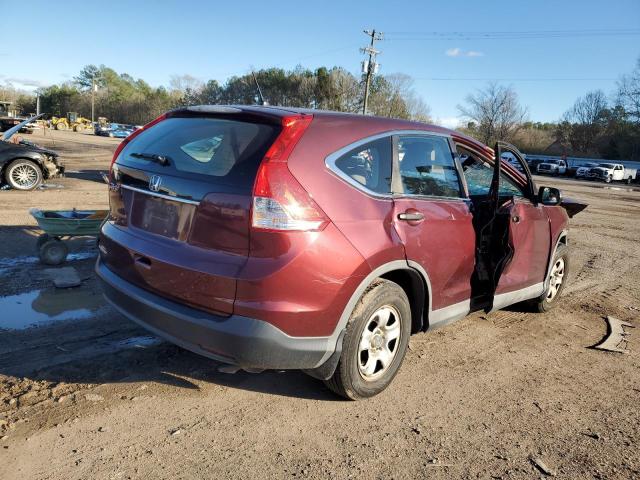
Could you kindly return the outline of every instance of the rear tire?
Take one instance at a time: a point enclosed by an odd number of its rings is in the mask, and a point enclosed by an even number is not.
[[[531,304],[535,312],[542,313],[549,311],[556,305],[567,281],[567,277],[569,270],[569,250],[567,245],[560,244],[558,247],[553,258],[549,275],[547,280],[548,286],[543,295],[531,301]]]
[[[409,301],[403,289],[395,283],[387,280],[380,279],[370,286],[363,295],[355,308],[347,325],[340,359],[333,376],[324,383],[335,393],[348,399],[355,400],[372,397],[385,389],[391,382],[397,373],[405,356],[411,331],[411,313]]]

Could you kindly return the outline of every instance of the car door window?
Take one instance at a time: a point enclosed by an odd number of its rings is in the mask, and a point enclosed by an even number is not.
[[[398,164],[402,189],[403,194],[445,197],[461,197],[460,181],[454,158],[447,139],[443,137],[429,136],[400,136],[397,143],[398,151]]]
[[[335,162],[335,166],[345,175],[350,179],[358,184],[375,193],[386,194],[390,193],[392,156],[391,137],[386,137],[381,139],[375,140],[359,146],[339,157]]]
[[[474,196],[487,195],[489,192],[493,175],[493,167],[487,163],[479,160],[473,157],[468,157],[463,163],[463,171],[467,184],[469,195]],[[501,171],[499,190],[499,196],[510,196],[525,197],[524,193],[516,183]]]

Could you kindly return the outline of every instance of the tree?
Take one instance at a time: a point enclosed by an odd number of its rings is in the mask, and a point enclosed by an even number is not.
[[[512,88],[499,85],[495,83],[491,83],[483,89],[478,90],[475,94],[471,94],[466,97],[466,106],[458,106],[458,110],[463,118],[475,124],[475,133],[484,144],[492,144],[497,140],[512,141],[515,135],[520,129],[528,114],[527,109],[520,105],[517,94]]]
[[[640,124],[640,58],[638,58],[635,69],[630,74],[622,76],[618,83],[617,102],[624,110],[628,117],[637,124]]]
[[[573,149],[583,153],[595,153],[598,139],[605,131],[607,124],[608,108],[605,94],[600,90],[596,90],[588,93],[582,97],[578,98],[571,109],[564,114],[563,119],[563,125],[569,124],[568,135],[568,139]]]

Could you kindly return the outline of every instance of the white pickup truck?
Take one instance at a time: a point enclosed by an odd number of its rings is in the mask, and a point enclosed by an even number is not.
[[[609,163],[603,163],[598,166],[590,169],[587,178],[599,180],[609,183],[613,181],[623,181],[628,184],[635,180],[637,175],[637,169],[625,168],[623,164]]]
[[[567,171],[567,163],[561,159],[557,160],[553,159],[549,159],[537,165],[537,173],[540,174],[565,175]]]

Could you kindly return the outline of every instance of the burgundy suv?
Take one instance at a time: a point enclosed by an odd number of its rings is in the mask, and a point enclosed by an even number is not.
[[[268,107],[199,106],[170,111],[128,137],[115,151],[109,183],[111,214],[101,231],[97,268],[107,299],[124,315],[161,337],[196,353],[247,369],[301,369],[322,380],[336,393],[352,399],[374,396],[391,382],[403,360],[411,334],[437,328],[477,310],[489,311],[526,301],[541,312],[555,304],[567,276],[567,215],[558,190],[544,186],[537,191],[526,163],[514,147],[501,143],[493,150],[462,134],[422,123],[331,112]],[[519,161],[521,169],[499,159],[508,151]]]

